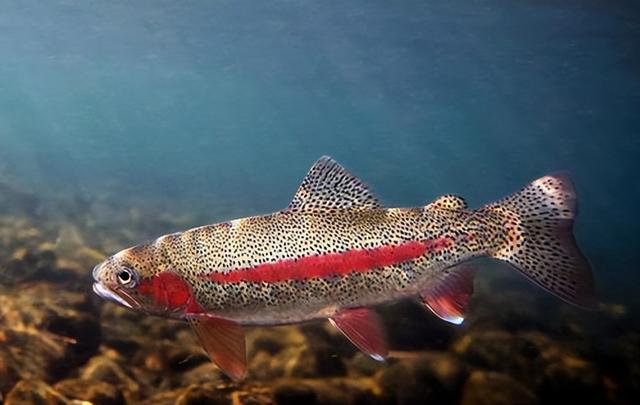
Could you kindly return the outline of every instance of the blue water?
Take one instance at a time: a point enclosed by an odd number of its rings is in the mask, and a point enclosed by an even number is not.
[[[448,325],[409,302],[381,309],[393,348],[406,357],[371,367],[344,338],[326,333],[321,322],[287,332],[260,329],[263,351],[250,339],[250,384],[218,391],[227,381],[213,368],[196,387],[229,396],[254,388],[273,390],[279,378],[316,378],[326,384],[348,382],[362,373],[379,385],[382,397],[363,396],[401,403],[455,403],[472,392],[468,384],[484,372],[501,373],[491,385],[480,379],[488,394],[475,397],[485,404],[511,389],[549,403],[638,403],[640,380],[640,275],[636,253],[640,244],[640,3],[636,0],[311,1],[297,0],[82,0],[0,0],[0,403],[25,384],[41,378],[71,398],[89,400],[97,381],[116,392],[112,403],[135,403],[170,392],[166,402],[181,396],[208,362],[184,325],[121,311],[90,293],[92,265],[125,246],[186,227],[278,210],[286,206],[312,162],[328,154],[367,182],[387,206],[418,206],[449,192],[462,195],[473,208],[500,198],[549,172],[568,171],[577,187],[580,212],[576,225],[577,241],[592,265],[602,307],[591,312],[575,309],[540,291],[505,266],[479,274],[467,321],[460,327]],[[437,381],[435,370],[461,370],[458,383]],[[298,358],[287,351],[290,345],[307,350]],[[96,364],[115,368],[104,379]],[[302,372],[282,371],[297,360]],[[415,350],[428,356],[414,363]]]
[[[322,154],[331,155],[369,183],[388,205],[420,205],[444,193],[459,193],[475,206],[494,200],[551,171],[568,170],[577,185],[581,211],[577,227],[578,239],[593,265],[598,288],[604,301],[630,302],[638,291],[637,261],[640,134],[640,8],[636,1],[495,1],[451,2],[419,1],[269,1],[46,1],[0,1],[0,163],[2,173],[47,200],[49,195],[65,193],[89,199],[104,192],[114,193],[124,209],[133,200],[161,204],[167,211],[230,212],[241,216],[283,208],[309,165]]]

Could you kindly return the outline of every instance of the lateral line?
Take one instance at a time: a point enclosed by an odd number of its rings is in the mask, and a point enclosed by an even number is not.
[[[213,272],[203,276],[216,282],[223,283],[252,282],[266,282],[270,283],[315,278],[320,278],[366,272],[374,269],[404,262],[415,259],[429,252],[437,252],[454,244],[451,238],[444,237],[422,241],[412,241],[397,245],[382,246],[377,248],[352,250],[339,253],[330,253],[319,255],[306,256],[294,259],[285,259],[255,266],[237,269],[227,272]]]

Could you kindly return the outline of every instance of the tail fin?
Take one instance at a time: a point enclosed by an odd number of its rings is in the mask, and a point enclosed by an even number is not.
[[[491,252],[491,256],[508,262],[535,283],[566,301],[578,306],[592,308],[597,304],[592,275],[588,262],[577,247],[573,234],[573,224],[576,213],[576,194],[570,179],[565,173],[547,175],[533,182],[520,191],[496,203],[487,206],[483,209],[499,214],[505,229],[505,242]]]

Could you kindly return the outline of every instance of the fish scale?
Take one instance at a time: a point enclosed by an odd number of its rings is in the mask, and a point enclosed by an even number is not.
[[[210,356],[233,380],[242,379],[246,371],[242,325],[272,325],[293,323],[327,317],[352,343],[375,359],[382,360],[388,352],[383,325],[370,307],[408,297],[419,297],[434,314],[450,323],[461,324],[469,298],[473,292],[474,258],[485,256],[506,261],[535,283],[570,303],[591,308],[596,302],[591,273],[588,264],[576,246],[571,230],[575,213],[575,192],[567,176],[562,174],[545,176],[505,199],[471,211],[460,196],[446,195],[423,207],[403,208],[384,208],[363,182],[329,157],[323,157],[313,165],[287,208],[275,213],[204,226],[168,235],[117,253],[94,268],[94,291],[103,297],[134,309],[157,315],[188,320]]]

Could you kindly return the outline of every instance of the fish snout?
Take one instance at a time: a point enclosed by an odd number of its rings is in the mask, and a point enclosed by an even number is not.
[[[133,308],[132,304],[112,290],[104,286],[99,282],[94,282],[92,288],[93,288],[93,292],[102,298],[107,300],[112,301],[130,309]]]
[[[95,281],[99,281],[100,268],[101,268],[102,263],[100,263],[93,267],[92,274],[93,278]]]

